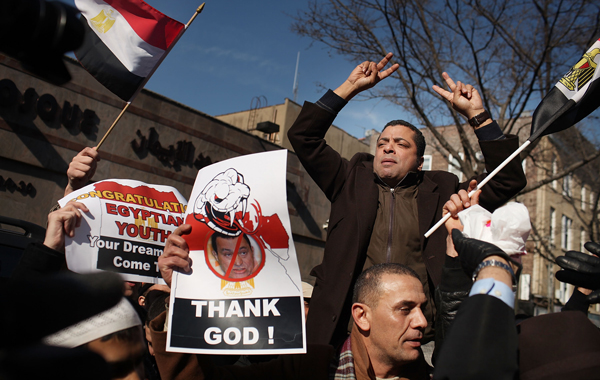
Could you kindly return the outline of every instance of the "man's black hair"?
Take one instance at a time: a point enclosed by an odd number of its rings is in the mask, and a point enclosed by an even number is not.
[[[381,263],[373,266],[362,272],[355,283],[354,288],[352,303],[363,303],[368,305],[373,308],[376,307],[381,296],[381,291],[380,287],[381,277],[386,274],[397,275],[404,275],[413,277],[420,281],[418,274],[411,267],[396,263]]]
[[[416,146],[417,150],[417,158],[423,157],[425,151],[426,145],[425,139],[421,131],[415,126],[403,120],[392,120],[385,125],[382,131],[383,132],[387,127],[392,126],[398,126],[398,125],[406,127],[410,129],[414,132],[413,140]]]
[[[146,325],[151,321],[157,317],[163,312],[167,310],[166,304],[170,295],[171,294],[166,292],[155,290],[152,292],[159,292],[158,296],[154,297],[152,303],[148,307],[148,311],[146,319]]]
[[[231,239],[235,239],[239,237],[237,236],[232,236],[223,234],[218,232],[214,232],[211,236],[211,240],[212,248],[214,251],[218,253],[217,250],[217,246],[216,239],[218,238]],[[247,235],[242,233],[242,236],[246,241],[251,248],[252,246],[249,239]]]

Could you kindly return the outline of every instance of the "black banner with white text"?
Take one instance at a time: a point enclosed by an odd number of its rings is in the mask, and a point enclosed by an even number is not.
[[[291,349],[303,348],[301,310],[302,303],[300,297],[280,297],[278,298],[258,298],[215,300],[195,300],[176,298],[172,315],[170,344],[179,348],[228,350]]]

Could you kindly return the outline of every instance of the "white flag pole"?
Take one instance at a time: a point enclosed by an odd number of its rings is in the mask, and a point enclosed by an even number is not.
[[[528,140],[522,145],[506,159],[494,170],[490,173],[478,184],[477,188],[471,191],[468,195],[469,198],[477,191],[479,190],[497,174],[501,170],[511,161],[523,151],[532,141]],[[424,234],[425,238],[427,238],[449,219],[452,214],[448,213]]]

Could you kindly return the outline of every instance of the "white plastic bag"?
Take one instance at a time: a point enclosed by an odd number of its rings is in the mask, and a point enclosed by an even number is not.
[[[523,204],[515,202],[510,202],[505,205],[497,209],[493,214],[477,204],[465,210],[461,211],[458,215],[460,220],[464,227],[463,234],[468,237],[489,242],[497,246],[510,256],[519,256],[525,254],[525,243],[529,235],[531,229],[531,225],[528,210]]]

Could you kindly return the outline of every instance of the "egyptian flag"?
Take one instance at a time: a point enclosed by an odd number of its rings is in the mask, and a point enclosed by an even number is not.
[[[600,106],[600,72],[597,68],[600,63],[600,38],[591,47],[582,57],[560,80],[536,108],[533,117],[530,141],[534,141],[536,138],[563,130],[568,128],[584,118]]]
[[[186,28],[183,24],[166,16],[141,0],[75,0],[75,4],[82,14],[86,30],[84,44],[74,53],[83,67],[108,89],[125,101],[131,101],[147,81]]]

